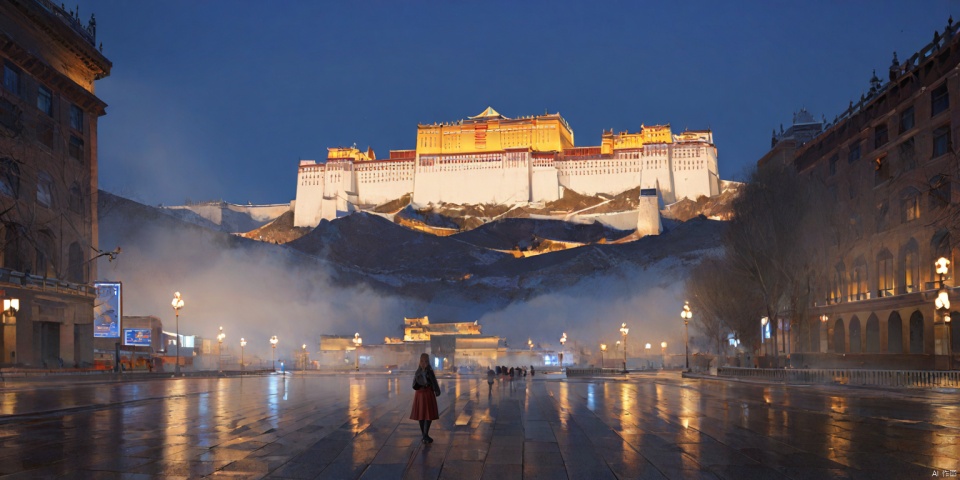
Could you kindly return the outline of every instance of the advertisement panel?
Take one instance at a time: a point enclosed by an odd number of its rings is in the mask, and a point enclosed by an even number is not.
[[[146,328],[132,328],[130,329],[123,329],[124,335],[124,340],[123,344],[126,346],[142,346],[147,347],[151,346],[151,330]]]
[[[94,337],[101,338],[120,338],[120,321],[122,317],[121,306],[121,284],[118,282],[95,282],[94,284],[97,295],[94,306]]]

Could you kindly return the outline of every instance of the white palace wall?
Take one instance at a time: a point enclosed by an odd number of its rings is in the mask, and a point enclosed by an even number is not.
[[[687,197],[694,201],[701,196],[709,197],[719,194],[719,179],[717,175],[716,149],[711,145],[704,143],[678,144],[673,151],[673,182],[676,199]]]
[[[413,194],[413,202],[420,204],[436,203],[483,204],[525,203],[530,201],[530,173],[529,154],[525,152],[507,152],[440,156],[436,155],[419,155],[417,162]]]
[[[585,195],[607,194],[614,195],[638,186],[644,189],[657,189],[664,202],[673,203],[685,197],[695,200],[701,195],[714,196],[720,192],[717,164],[717,150],[712,141],[712,134],[700,132],[698,138],[675,138],[673,143],[647,144],[640,149],[614,150],[614,154],[571,157],[556,154],[519,151],[449,155],[419,155],[416,159],[382,160],[355,162],[350,159],[330,159],[324,164],[301,160],[298,176],[297,197],[295,203],[295,226],[317,226],[321,219],[333,219],[353,211],[360,205],[378,205],[412,192],[414,203],[501,204],[554,201],[560,197],[561,186]]]
[[[357,202],[362,205],[377,205],[400,198],[404,195],[414,191],[414,160],[389,160],[365,162],[356,164]]]
[[[321,219],[321,204],[323,196],[324,174],[325,166],[312,160],[301,160],[298,172],[298,180],[294,212],[294,226],[308,226],[312,227],[318,225]]]

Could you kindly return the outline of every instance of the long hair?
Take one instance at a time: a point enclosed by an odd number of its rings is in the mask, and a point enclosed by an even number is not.
[[[429,353],[422,353],[419,360],[418,369],[432,370],[430,363]]]

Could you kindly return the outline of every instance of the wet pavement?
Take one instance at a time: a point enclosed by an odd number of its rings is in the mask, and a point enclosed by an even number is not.
[[[210,378],[169,378],[140,381],[72,384],[64,382],[5,384],[0,399],[0,478],[195,478],[207,476],[239,478],[343,479],[356,478],[550,479],[769,478],[928,478],[955,475],[960,466],[960,415],[957,391],[902,390],[898,391],[843,387],[773,385],[681,378],[677,372],[621,378],[563,378],[551,374],[496,384],[489,393],[486,380],[475,377],[440,378],[444,393],[438,399],[442,417],[431,428],[432,444],[422,444],[417,423],[408,419],[413,396],[410,375],[312,375]]]

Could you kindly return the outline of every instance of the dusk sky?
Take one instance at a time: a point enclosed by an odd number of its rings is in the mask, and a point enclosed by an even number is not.
[[[181,204],[186,200],[224,200],[237,203],[287,203],[295,197],[298,159],[325,159],[326,147],[356,145],[386,158],[389,149],[414,149],[417,123],[457,121],[492,106],[507,117],[559,112],[571,123],[577,145],[599,145],[602,129],[637,131],[641,124],[672,124],[675,133],[686,129],[713,129],[722,179],[736,179],[769,149],[772,129],[791,125],[792,113],[802,107],[831,120],[868,89],[872,70],[885,81],[894,50],[904,60],[931,40],[935,29],[942,32],[950,14],[960,20],[960,1],[886,2],[452,2],[281,2],[213,1],[135,2],[117,0],[71,2],[85,23],[93,12],[97,19],[97,40],[114,66],[111,75],[97,83],[97,95],[110,105],[99,123],[99,176],[101,188],[149,204]]]

